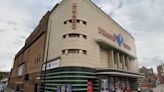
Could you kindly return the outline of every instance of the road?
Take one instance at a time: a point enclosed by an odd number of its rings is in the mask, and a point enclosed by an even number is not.
[[[155,89],[154,87],[153,92],[164,92],[164,84],[160,84],[162,85],[158,85]],[[12,89],[8,88],[3,92],[16,92]]]
[[[164,92],[164,84],[160,84],[162,85],[159,85],[155,88],[152,90],[155,92]]]
[[[12,89],[7,87],[4,92],[17,92]]]

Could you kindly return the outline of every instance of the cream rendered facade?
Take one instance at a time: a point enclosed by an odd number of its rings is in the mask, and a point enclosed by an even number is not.
[[[48,34],[47,38],[46,51],[44,52],[48,52],[48,55],[45,55],[45,61],[47,61],[51,60],[58,57],[61,57],[60,67],[65,66],[81,66],[95,68],[120,68],[118,67],[114,67],[115,65],[113,64],[117,59],[114,60],[114,56],[119,55],[118,59],[123,59],[123,62],[128,62],[128,71],[137,72],[138,72],[138,65],[136,59],[136,51],[134,37],[132,36],[116,23],[108,16],[105,14],[92,3],[88,0],[75,0],[75,3],[77,3],[77,19],[84,20],[87,22],[87,25],[83,25],[82,23],[78,23],[76,24],[77,28],[74,30],[71,23],[67,23],[65,26],[63,22],[72,18],[72,6],[73,0],[64,0],[56,9],[50,16],[49,21]],[[116,41],[114,42],[106,37],[100,34],[99,33],[99,28],[101,28],[105,30],[112,35],[117,34],[121,34],[126,44],[127,43],[131,48],[131,50],[129,50],[123,47],[120,47]],[[67,55],[62,54],[62,50],[66,50],[64,49],[78,49],[85,50],[87,51],[87,55],[79,54],[65,54]],[[63,39],[63,35],[67,34],[71,34],[69,33],[74,33],[83,34],[87,36],[87,39],[83,39],[82,37],[78,38],[69,38]],[[108,50],[103,49],[96,41],[102,41],[111,46],[111,49],[111,50],[106,51]],[[117,51],[112,50],[113,49],[119,50]],[[130,60],[126,60],[127,57]],[[118,65],[116,66],[119,66],[119,62]],[[47,56],[47,60],[46,59]]]
[[[87,83],[85,84],[84,82],[88,82],[88,80],[93,80],[94,84],[93,86],[94,92],[99,92],[100,90],[98,84],[101,84],[97,80],[103,78],[107,78],[111,76],[112,80],[111,84],[113,85],[116,83],[112,81],[115,80],[117,83],[117,80],[121,79],[121,75],[125,77],[122,81],[127,81],[129,76],[136,80],[140,75],[138,72],[138,66],[136,53],[135,40],[133,36],[126,31],[114,21],[89,0],[64,0],[53,9],[49,17],[49,19],[46,42],[44,58],[44,63],[43,65],[47,63],[55,60],[60,58],[60,61],[54,69],[43,71],[44,88],[42,89],[49,91],[57,90],[59,85],[70,84],[72,83],[73,89],[73,92],[86,92],[87,88]],[[73,17],[77,21],[73,23]],[[80,84],[79,81],[84,81],[83,84]],[[48,64],[42,68],[50,66]],[[119,78],[114,79],[115,75]],[[109,70],[115,72],[106,72]],[[80,80],[73,80],[77,78]],[[78,88],[79,86],[85,88]],[[115,38],[119,35],[118,39]],[[120,40],[124,40],[122,41],[119,43]],[[45,75],[49,72],[50,74]],[[75,75],[70,76],[74,73]],[[55,88],[52,87],[54,84]],[[84,66],[84,71],[82,70]],[[106,90],[102,92],[107,92]],[[90,69],[87,68],[92,68]]]

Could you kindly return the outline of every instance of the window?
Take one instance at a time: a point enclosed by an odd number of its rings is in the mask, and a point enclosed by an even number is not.
[[[70,49],[69,48],[68,53],[77,53],[78,54],[79,53],[79,49]]]
[[[65,50],[62,50],[62,54],[65,54]]]
[[[39,62],[39,58],[38,56],[36,60],[38,64],[40,61]]]
[[[63,35],[63,38],[66,38],[66,35]]]
[[[83,54],[87,54],[87,51],[85,50],[83,50]]]
[[[72,23],[72,20],[69,20],[69,23]]]
[[[22,64],[18,66],[18,76],[24,75],[23,74],[24,68],[24,64]]]
[[[72,33],[70,34],[65,34],[64,36],[63,34],[63,39],[67,38],[67,35],[68,35],[69,38],[74,38],[72,37],[76,38],[79,38],[80,36],[80,35],[85,39],[87,39],[87,36],[82,34]]]
[[[80,20],[78,19],[75,21],[78,23],[80,23]]]
[[[83,20],[78,19],[74,19],[76,20],[74,21],[71,19],[64,21],[64,25],[68,23],[69,22],[70,23],[74,22],[79,23],[82,22],[82,24],[87,25],[87,22]]]
[[[42,54],[40,53],[39,52],[38,61],[41,62]]]
[[[85,54],[86,56],[87,52],[86,50],[76,49],[67,49],[68,53],[69,54]],[[66,54],[66,50],[62,50],[62,54]],[[82,50],[82,53],[81,52]]]
[[[87,25],[87,22],[83,21],[83,24],[86,25]]]
[[[69,37],[79,37],[81,35],[77,34],[69,34]]]
[[[67,21],[65,21],[64,24],[67,24]]]
[[[87,36],[85,35],[82,36],[84,37],[82,38],[87,39]]]

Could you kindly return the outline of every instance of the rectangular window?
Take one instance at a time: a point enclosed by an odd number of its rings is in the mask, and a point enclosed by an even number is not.
[[[77,19],[76,22],[79,23],[80,23],[80,20]]]
[[[87,36],[83,35],[83,38],[86,39],[87,39]]]
[[[83,24],[86,25],[87,25],[87,22],[83,21]]]
[[[67,21],[65,21],[64,24],[67,24]]]
[[[72,23],[72,20],[69,20],[69,23]]]
[[[69,48],[68,53],[77,53],[78,54],[79,53],[79,49],[70,49]]]
[[[87,51],[85,50],[83,50],[83,54],[87,54]]]
[[[81,35],[77,34],[69,34],[69,37],[79,37]]]
[[[66,35],[63,35],[63,38],[66,38]]]
[[[23,74],[24,68],[24,64],[22,64],[18,66],[18,76],[24,75]]]
[[[65,54],[65,50],[62,50],[62,54]]]

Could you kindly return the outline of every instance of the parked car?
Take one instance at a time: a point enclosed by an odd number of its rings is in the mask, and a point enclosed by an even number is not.
[[[0,92],[4,92],[4,89],[3,84],[0,84]]]
[[[5,90],[7,86],[7,82],[5,83],[1,83],[0,86],[0,92],[4,92],[4,90]]]

